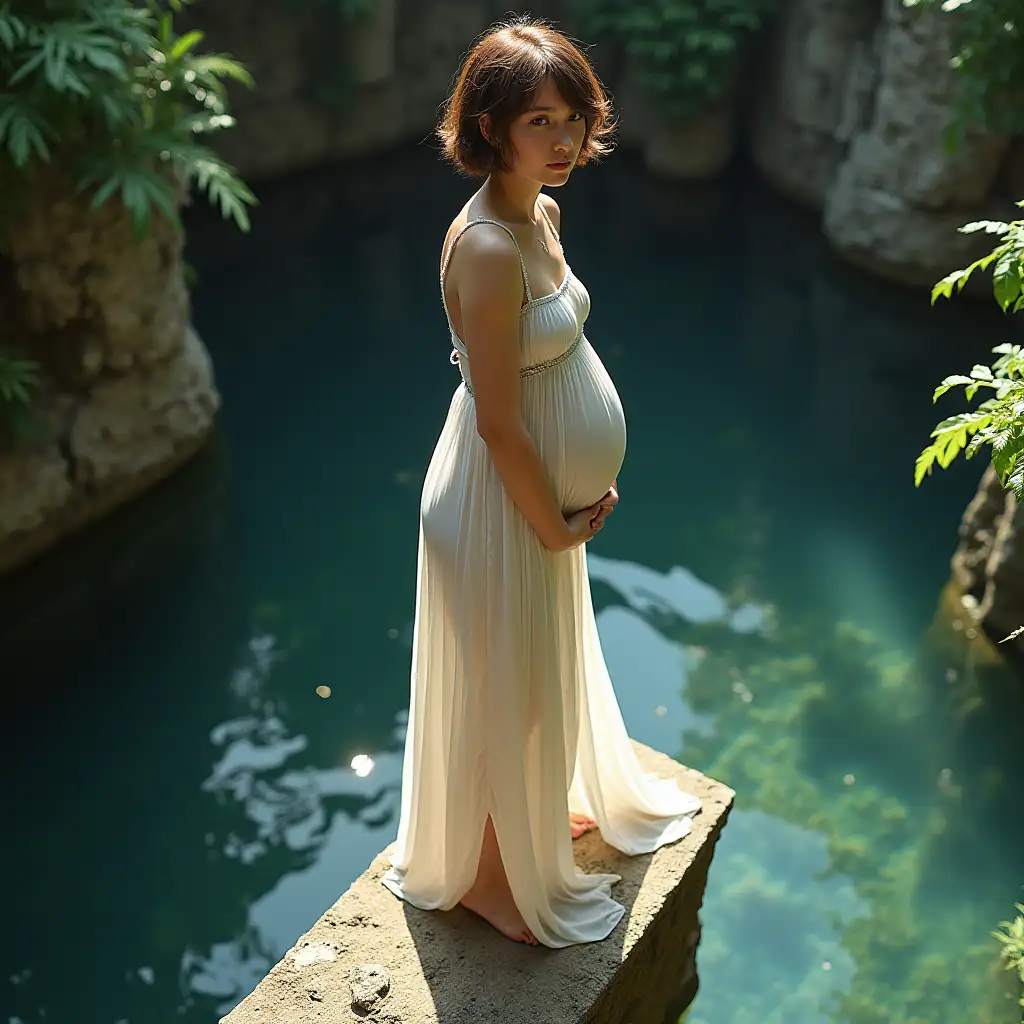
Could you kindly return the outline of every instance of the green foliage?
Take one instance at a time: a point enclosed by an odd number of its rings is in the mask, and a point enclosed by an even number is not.
[[[777,6],[777,0],[575,0],[583,30],[595,39],[608,41],[633,58],[644,83],[662,99],[669,113],[680,118],[693,115],[723,96],[731,84],[739,65],[742,43],[758,30]]]
[[[903,0],[904,6],[939,10],[950,19],[953,42],[951,61],[959,76],[961,87],[957,94],[954,120],[950,127],[950,144],[954,147],[961,141],[969,123],[998,132],[1017,133],[1024,129],[1024,0]]]
[[[224,83],[230,79],[252,86],[250,74],[227,54],[195,52],[204,35],[197,30],[179,36],[174,30],[172,12],[153,0],[137,5],[127,0],[0,0],[0,143],[0,176],[6,189],[29,189],[34,175],[43,165],[56,165],[80,191],[90,190],[95,208],[117,193],[130,213],[137,238],[145,233],[154,208],[177,225],[176,190],[194,182],[218,208],[246,231],[249,226],[247,207],[256,203],[252,192],[200,137],[232,125]],[[174,11],[191,0],[169,0]]]
[[[1020,346],[1006,343],[993,349],[999,357],[991,366],[976,364],[969,374],[948,376],[934,392],[933,401],[954,387],[963,386],[970,402],[981,388],[993,393],[975,409],[947,418],[932,431],[933,442],[917,458],[914,483],[918,487],[936,463],[945,470],[962,450],[969,459],[985,444],[991,446],[991,462],[1003,486],[1013,490],[1019,500],[1024,500],[1024,354]],[[976,269],[984,270],[993,264],[993,293],[1002,311],[1016,312],[1024,308],[1024,219],[1008,223],[984,221],[965,225],[960,230],[965,233],[984,231],[1003,239],[993,251],[964,269],[953,272],[935,285],[932,295],[933,304],[940,296],[950,298],[954,287],[959,291]]]
[[[1000,957],[1007,971],[1016,971],[1023,987],[1024,985],[1024,905],[1016,903],[1017,916],[1013,922],[1005,921],[1000,923],[1000,929],[991,934],[1002,944]],[[1019,1000],[1021,1006],[1024,1007],[1024,995]]]
[[[25,427],[29,410],[36,392],[41,384],[39,365],[11,348],[0,347],[0,427],[6,432],[18,433]]]

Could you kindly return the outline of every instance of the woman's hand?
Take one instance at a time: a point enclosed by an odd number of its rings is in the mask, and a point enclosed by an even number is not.
[[[592,521],[592,525],[596,532],[602,528],[605,520],[611,513],[619,501],[619,497],[617,489],[617,482],[613,481],[612,485],[598,503],[599,511]]]
[[[593,524],[600,512],[600,504],[595,504],[564,517],[567,529],[565,537],[555,550],[564,551],[570,550],[592,539],[597,530]]]

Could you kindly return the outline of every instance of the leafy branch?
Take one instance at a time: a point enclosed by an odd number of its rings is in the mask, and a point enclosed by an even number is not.
[[[915,465],[915,486],[919,486],[935,465],[945,470],[962,450],[969,459],[985,444],[991,447],[991,463],[1003,487],[1012,490],[1019,500],[1024,500],[1024,353],[1019,345],[1005,343],[992,350],[999,358],[991,365],[976,364],[968,375],[953,375],[944,379],[934,392],[933,402],[953,388],[963,386],[966,400],[971,402],[982,388],[992,395],[974,409],[945,419],[931,432],[932,443],[921,452]],[[1016,312],[1024,308],[1024,221],[1017,220],[1010,223],[982,221],[964,225],[960,230],[965,233],[984,231],[1003,239],[991,252],[964,269],[955,271],[936,284],[932,293],[932,304],[940,297],[951,298],[954,287],[960,291],[975,270],[984,270],[993,265],[993,294],[1003,312]]]
[[[1024,130],[1024,4],[1019,0],[903,0],[904,6],[926,10],[938,9],[950,22],[952,42],[950,61],[959,82],[948,139],[951,150],[955,149],[964,139],[968,125],[972,124],[991,131],[1015,134]]]
[[[227,54],[194,52],[204,37],[200,30],[178,35],[173,28],[173,13],[192,0],[170,0],[170,11],[155,0],[136,5],[127,0],[75,0],[58,6],[30,0],[0,0],[0,127],[0,170],[13,186],[27,190],[39,166],[53,164],[69,175],[77,191],[90,191],[95,209],[117,194],[129,212],[137,238],[143,236],[154,208],[177,226],[177,194],[193,183],[244,231],[249,228],[248,208],[257,200],[229,165],[200,139],[235,123],[228,111],[227,81],[254,85],[246,69]]]

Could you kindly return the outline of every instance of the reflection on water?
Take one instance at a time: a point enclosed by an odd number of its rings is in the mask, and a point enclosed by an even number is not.
[[[631,430],[620,507],[589,553],[601,639],[630,734],[730,783],[739,795],[710,871],[698,959],[700,986],[686,1024],[1010,1024],[989,933],[1018,897],[1023,816],[1018,812],[1020,688],[1004,676],[997,654],[956,630],[955,596],[943,591],[958,516],[974,488],[971,472],[951,473],[915,493],[909,469],[932,420],[931,383],[964,362],[965,343],[987,353],[994,335],[979,311],[933,311],[921,300],[835,269],[813,224],[741,180],[717,188],[729,201],[697,202],[621,157],[560,194],[573,266],[596,298],[588,331],[621,392]],[[211,219],[194,221],[197,325],[211,344],[225,401],[213,456],[0,588],[0,631],[13,690],[0,745],[8,780],[0,810],[11,836],[2,857],[10,889],[1,944],[0,1020],[32,1024],[87,1020],[92,1024],[212,1023],[254,985],[396,834],[407,701],[419,483],[453,388],[433,270],[446,219],[465,191],[426,155],[408,157],[427,186],[400,208],[402,160],[267,190],[253,236],[242,240]],[[639,226],[636,196],[660,216]],[[681,966],[679,982],[690,999],[697,975]]]

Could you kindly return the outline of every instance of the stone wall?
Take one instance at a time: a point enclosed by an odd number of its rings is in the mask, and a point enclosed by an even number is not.
[[[0,252],[0,341],[17,347],[44,367],[48,384],[34,413],[35,428],[27,438],[0,438],[0,572],[20,564],[161,478],[194,452],[210,432],[219,401],[207,352],[189,323],[189,298],[182,277],[181,238],[161,219],[143,242],[134,242],[126,211],[113,200],[94,212],[58,180],[38,180],[30,203],[22,209]]]

